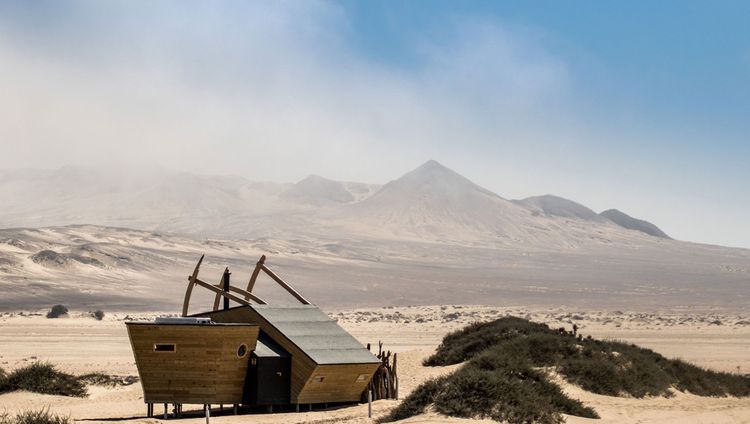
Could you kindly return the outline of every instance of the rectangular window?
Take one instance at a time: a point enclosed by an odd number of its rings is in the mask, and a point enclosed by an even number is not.
[[[357,377],[356,381],[358,382],[362,382],[367,380],[369,376],[368,374],[361,374]]]
[[[314,376],[313,379],[314,382],[317,383],[322,383],[325,379],[325,377],[323,376]]]
[[[157,352],[175,352],[176,350],[176,345],[173,343],[158,343],[154,344],[154,351]]]

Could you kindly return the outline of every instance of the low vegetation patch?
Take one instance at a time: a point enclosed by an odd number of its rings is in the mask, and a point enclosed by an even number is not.
[[[95,310],[97,311],[90,312],[90,316],[95,319],[101,321],[104,317],[105,315],[103,311],[101,310]]]
[[[70,417],[57,415],[49,412],[49,410],[44,409],[40,410],[36,410],[20,412],[15,415],[11,415],[7,413],[0,413],[0,424],[73,424],[74,422]]]
[[[59,371],[53,365],[46,363],[35,363],[18,369],[9,374],[7,378],[7,383],[4,391],[24,390],[37,393],[57,395],[82,397],[87,395],[85,384],[76,376]]]
[[[2,393],[8,391],[7,389],[8,385],[8,377],[4,369],[0,368],[0,393]]]
[[[67,396],[82,397],[87,395],[86,385],[96,385],[112,387],[129,385],[139,382],[138,376],[114,376],[102,373],[91,373],[77,376],[57,370],[54,366],[48,363],[38,362],[16,370],[9,374],[0,368],[0,394],[11,391],[22,390],[38,393]]]
[[[679,360],[668,359],[657,353],[631,344],[585,338],[563,329],[554,330],[545,325],[514,317],[507,317],[491,322],[474,324],[446,336],[434,355],[424,361],[426,366],[439,366],[466,363],[453,374],[424,383],[405,399],[384,421],[403,419],[421,413],[431,404],[437,412],[456,417],[477,417],[517,423],[561,423],[565,414],[593,418],[598,416],[594,410],[565,395],[558,386],[549,380],[544,369],[554,369],[569,382],[595,393],[613,396],[671,396],[671,388],[704,396],[750,396],[750,377],[707,370]]]
[[[58,318],[62,316],[67,314],[69,311],[67,307],[63,305],[59,304],[53,306],[46,316],[48,318]]]

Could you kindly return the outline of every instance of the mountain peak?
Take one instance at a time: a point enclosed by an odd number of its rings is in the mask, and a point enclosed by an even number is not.
[[[321,206],[326,204],[347,203],[355,200],[354,196],[347,190],[344,183],[332,180],[313,174],[296,183],[289,189],[282,193],[281,197],[291,200],[295,200],[304,203]]]
[[[616,224],[627,229],[639,231],[655,237],[671,239],[668,235],[655,225],[647,221],[635,218],[632,217],[616,209],[610,209],[602,212],[600,215],[612,221]]]

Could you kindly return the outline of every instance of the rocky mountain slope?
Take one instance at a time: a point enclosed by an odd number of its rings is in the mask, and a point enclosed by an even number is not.
[[[647,221],[634,218],[616,209],[609,209],[601,213],[601,216],[610,220],[623,228],[639,231],[652,236],[667,239],[671,239],[670,237],[655,225]]]

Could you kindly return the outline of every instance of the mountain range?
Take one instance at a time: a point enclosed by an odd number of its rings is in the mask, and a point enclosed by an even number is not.
[[[166,171],[125,174],[70,167],[49,171],[0,171],[0,262],[0,309],[37,308],[64,301],[70,307],[130,310],[178,309],[188,274],[201,254],[207,254],[201,273],[207,280],[218,279],[227,264],[241,285],[260,254],[267,254],[269,264],[317,304],[324,306],[439,304],[574,305],[590,308],[646,309],[673,308],[745,308],[750,299],[750,250],[672,240],[654,225],[611,209],[600,214],[576,202],[550,195],[510,201],[432,160],[383,186],[310,177],[296,183],[253,182],[237,176],[209,176]],[[271,286],[259,284],[261,292]]]
[[[545,240],[556,245],[574,245],[591,236],[591,228],[616,226],[626,230],[615,236],[629,238],[627,231],[637,231],[651,236],[667,238],[666,234],[652,224],[609,211],[601,215],[573,201],[549,195],[509,201],[434,161],[429,161],[416,169],[382,186],[371,184],[336,181],[313,175],[294,184],[255,182],[233,176],[208,176],[176,172],[154,172],[136,175],[108,173],[91,169],[70,167],[49,171],[0,171],[0,197],[4,202],[0,215],[0,228],[54,226],[76,224],[106,225],[208,237],[241,238],[310,236],[327,238],[333,231],[377,238],[398,238],[474,244],[506,245],[531,244]]]

